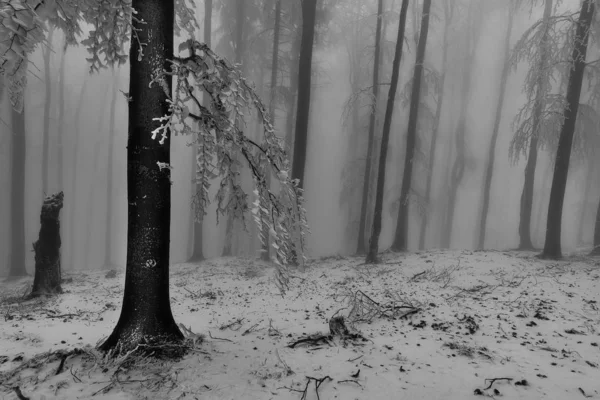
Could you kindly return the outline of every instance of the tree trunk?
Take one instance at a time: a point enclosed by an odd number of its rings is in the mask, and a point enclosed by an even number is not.
[[[525,169],[525,178],[520,203],[520,212],[519,233],[520,239],[519,250],[533,250],[534,248],[531,238],[531,221],[533,205],[533,197],[536,165],[538,156],[538,137],[541,124],[541,117],[544,105],[544,98],[547,87],[541,72],[538,76],[536,86],[536,95],[532,118],[532,133],[530,141],[527,162]],[[544,32],[541,41],[540,58],[538,68],[539,71],[543,71],[547,66],[549,59],[549,53],[550,39],[549,28],[547,27]],[[543,18],[544,23],[547,24],[552,14],[553,0],[546,0]]]
[[[25,118],[25,106],[21,112],[16,111],[11,107],[12,117],[12,129],[11,186],[10,190],[11,202],[11,251],[9,276],[14,277],[27,276],[26,264],[25,233],[25,187],[26,141]]]
[[[169,260],[171,185],[169,168],[162,168],[158,163],[170,164],[170,137],[163,142],[152,138],[151,132],[161,124],[153,118],[169,113],[168,96],[159,84],[150,85],[156,67],[160,66],[166,70],[171,69],[168,61],[173,55],[174,0],[133,0],[132,5],[137,12],[137,18],[132,21],[132,28],[138,32],[139,41],[133,40],[130,49],[129,127],[127,152],[128,206],[127,257],[125,286],[121,314],[114,331],[100,347],[104,351],[113,350],[117,353],[128,352],[143,343],[180,342],[183,336],[174,320],[170,306],[169,283]],[[163,74],[170,95],[172,88],[172,77]],[[138,58],[139,42],[146,44],[143,58]]]
[[[112,259],[112,244],[113,222],[113,178],[114,150],[114,144],[116,133],[115,119],[117,96],[119,81],[119,73],[113,67],[113,85],[111,99],[109,122],[109,136],[108,149],[107,172],[106,206],[106,220],[104,261],[103,265],[107,268],[111,269],[114,265]]]
[[[357,254],[361,255],[365,253],[366,239],[368,235],[366,224],[369,200],[368,202],[370,184],[375,133],[375,129],[377,112],[377,105],[379,89],[379,78],[381,43],[381,37],[383,14],[383,0],[378,0],[378,7],[376,27],[375,45],[373,69],[372,92],[373,100],[369,122],[368,141],[364,175],[361,201],[360,218],[358,234]]]
[[[587,212],[588,199],[589,199],[592,183],[594,179],[595,166],[594,159],[594,154],[588,156],[587,168],[585,181],[585,185],[582,204],[581,205],[581,210],[579,216],[578,228],[576,245],[580,246],[584,244],[584,227],[586,226],[585,219]]]
[[[42,206],[40,218],[41,226],[38,240],[32,245],[35,253],[35,276],[32,290],[30,297],[38,297],[42,295],[48,295],[62,293],[61,283],[60,252],[61,243],[59,214],[63,206],[63,201],[64,197],[62,192],[46,197]]]
[[[586,61],[587,46],[590,28],[594,13],[595,0],[584,0],[578,21],[572,58],[573,63],[570,70],[570,74],[566,97],[566,108],[564,112],[564,120],[559,140],[549,203],[545,244],[541,257],[552,259],[562,258],[561,243],[561,229],[563,205],[574,133]]]
[[[305,168],[308,133],[310,101],[311,85],[312,59],[315,28],[316,10],[317,0],[304,0],[302,3],[302,35],[300,53],[298,66],[298,92],[295,133],[292,173],[292,179],[298,179],[300,188],[304,187]]]
[[[60,77],[59,90],[58,119],[57,146],[58,150],[57,153],[58,169],[57,174],[58,186],[58,190],[64,191],[64,159],[63,161],[64,153],[63,149],[64,141],[64,135],[65,105],[64,94],[66,86],[65,81],[65,66],[67,47],[66,35],[64,41],[60,63],[59,70]]]
[[[429,212],[431,212],[431,194],[432,190],[435,165],[435,156],[437,148],[437,142],[439,135],[442,106],[444,99],[444,90],[446,78],[446,69],[448,51],[449,33],[449,29],[452,12],[450,2],[444,2],[445,18],[443,34],[442,60],[440,82],[440,91],[437,102],[434,126],[428,154],[429,154],[428,173],[426,185],[425,202],[428,206],[428,212],[424,213],[419,239],[419,249],[423,250],[425,246],[426,233],[429,220]]]
[[[47,196],[48,192],[49,168],[49,137],[50,115],[51,96],[52,86],[50,63],[51,50],[49,46],[52,46],[54,28],[50,25],[47,39],[48,45],[43,48],[43,52],[45,73],[45,96],[44,105],[43,128],[42,168],[42,197]]]
[[[193,221],[193,245],[192,254],[188,262],[199,262],[205,259],[203,251],[203,220],[194,216]],[[213,0],[205,0],[204,17],[204,27],[203,38],[205,43],[210,47],[211,45],[212,21],[212,14]],[[197,146],[194,146],[192,170],[193,171],[192,188],[193,193],[197,193],[199,186],[196,182],[197,160]],[[194,208],[191,213],[195,213]]]
[[[70,201],[69,226],[69,266],[73,271],[75,268],[75,257],[76,241],[75,226],[77,201],[77,186],[78,168],[77,164],[80,148],[80,135],[79,131],[81,119],[81,109],[85,96],[88,79],[85,79],[79,96],[74,116],[75,120],[74,133],[74,146],[71,173],[71,195],[68,197]]]
[[[401,7],[400,16],[397,39],[394,58],[392,66],[392,73],[390,89],[389,89],[383,128],[380,155],[379,160],[377,184],[372,233],[369,246],[369,250],[366,259],[366,263],[376,263],[379,247],[379,238],[382,227],[382,216],[383,202],[385,183],[385,172],[387,153],[395,99],[399,75],[399,70],[402,53],[408,8],[409,0],[403,0]],[[425,0],[428,4],[431,0]]]
[[[281,16],[281,0],[276,0],[273,43],[272,58],[270,84],[270,97],[269,112],[272,124],[275,125],[275,102],[277,83],[279,49],[280,34]],[[262,245],[261,257],[263,261],[270,261],[270,244],[269,229],[265,226],[262,233],[264,242]],[[267,187],[271,187],[271,176],[270,171],[267,167],[266,173]]]
[[[237,64],[242,64],[241,70],[245,71],[244,55],[245,51],[244,31],[246,14],[245,11],[245,0],[237,0],[237,5],[236,9],[237,13],[236,17],[235,60]],[[228,212],[227,219],[225,241],[222,253],[222,256],[233,256],[233,246],[234,226],[235,224],[233,212]],[[242,121],[238,120],[236,124],[240,125]]]
[[[289,94],[287,103],[286,130],[285,129],[286,134],[285,141],[290,164],[293,164],[294,143],[294,139],[295,115],[294,111],[297,107],[298,78],[299,76],[299,61],[301,41],[301,35],[296,34],[293,38],[291,53],[291,59],[289,67],[290,81]]]
[[[419,39],[417,50],[412,87],[411,99],[406,144],[406,150],[401,191],[399,211],[395,236],[392,246],[392,251],[407,251],[408,242],[409,204],[409,198],[412,182],[413,161],[415,156],[420,98],[423,69],[428,32],[431,4],[431,0],[424,0]]]
[[[596,256],[600,255],[600,201],[599,199],[598,204],[596,216],[594,233],[593,242],[593,248],[590,254],[592,256]]]
[[[505,58],[501,75],[500,87],[493,130],[488,150],[488,157],[485,174],[482,197],[483,199],[480,217],[479,235],[478,236],[476,246],[477,249],[483,249],[485,245],[486,228],[489,209],[491,188],[493,176],[495,159],[496,146],[507,86],[508,77],[510,69],[509,57],[510,55],[510,40],[512,31],[514,16],[514,5],[512,2],[509,6],[508,25],[505,38],[504,47],[504,56]]]

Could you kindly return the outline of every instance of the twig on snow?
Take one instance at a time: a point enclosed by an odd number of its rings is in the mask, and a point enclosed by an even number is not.
[[[502,380],[512,381],[514,379],[512,378],[492,378],[490,379],[485,379],[485,382],[489,381],[489,385],[485,388],[483,389],[485,390],[490,389],[492,386],[494,382]]]
[[[209,332],[209,337],[214,340],[218,340],[225,341],[233,343],[233,341],[229,339],[225,338],[213,337],[210,331]]]

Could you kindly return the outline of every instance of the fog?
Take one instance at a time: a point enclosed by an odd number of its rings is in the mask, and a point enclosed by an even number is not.
[[[110,263],[123,268],[126,256],[127,206],[126,168],[128,65],[90,75],[85,47],[69,47],[65,55],[64,177],[65,205],[61,213],[63,268],[92,270]],[[305,197],[310,233],[308,237],[308,257],[353,254],[356,250],[359,189],[344,195],[344,170],[365,157],[370,95],[361,96],[358,128],[344,110],[352,93],[348,41],[344,34],[351,3],[355,3],[364,28],[360,44],[365,86],[370,86],[377,1],[371,1],[333,2],[326,24],[318,29],[315,46],[305,180]],[[450,248],[476,249],[485,166],[500,87],[508,0],[486,1],[472,72],[466,119],[466,161],[464,177],[459,187]],[[45,88],[51,84],[48,194],[60,191],[58,180],[58,94],[63,35],[56,30],[51,43],[50,81],[46,83],[42,48],[31,56],[25,100],[26,120],[25,226],[27,269],[31,274],[35,262],[31,244],[37,239],[42,198],[42,160]],[[514,133],[513,120],[527,99],[522,90],[529,64],[522,62],[509,75],[497,143],[485,248],[507,250],[519,246],[519,208],[526,156],[513,163],[509,157],[509,147]],[[445,90],[436,155],[431,203],[422,210],[430,216],[425,248],[438,248],[448,193],[448,173],[455,150],[454,137],[460,111],[464,44],[459,22],[451,26]],[[388,156],[380,249],[389,249],[394,236],[400,193],[409,107],[405,87],[413,72],[421,9],[419,5],[409,12]],[[185,262],[191,254],[192,186],[194,152],[190,136],[171,136],[172,158],[171,263]],[[585,188],[589,162],[572,155],[563,212],[562,249],[566,254],[592,241],[596,208],[600,189],[599,180],[595,177],[586,197]],[[0,272],[6,273],[10,259],[11,114],[8,99],[4,95],[0,126],[0,207]],[[553,150],[541,148],[536,171],[531,229],[534,246],[543,247],[552,174]],[[255,63],[249,76],[267,103],[270,51],[260,51],[260,43],[271,43],[272,22],[267,15],[254,20],[248,35],[247,63]],[[381,88],[378,103],[375,147],[378,153],[397,29],[400,1],[385,1],[384,53],[381,62]],[[441,0],[434,0],[425,65],[440,69],[443,38]],[[214,203],[204,221],[204,256],[220,257],[225,235],[225,218],[217,224]],[[413,190],[422,194],[428,172],[425,163],[430,135],[424,121],[418,135],[421,144],[413,174]],[[515,18],[510,48],[542,14],[543,6],[523,6]],[[220,54],[228,53],[226,44],[233,28],[218,8],[213,16],[213,46]],[[242,256],[257,256],[260,246],[250,238],[251,229],[234,240],[234,254]],[[422,217],[418,207],[411,204],[408,248],[417,251]],[[286,135],[287,109],[283,101],[278,101],[274,122],[279,135]],[[109,149],[111,103],[114,86],[118,90],[115,102],[115,148]],[[111,215],[107,214],[108,159],[113,151]],[[105,259],[105,238],[108,218],[113,222],[109,235],[112,245],[111,261]],[[567,10],[578,12],[579,0],[564,0],[555,13]],[[586,211],[582,226],[584,243],[577,243],[582,206]],[[356,167],[351,174],[361,186],[364,169]],[[354,146],[351,141],[353,128],[363,130]],[[197,18],[202,28],[202,2],[198,1]],[[245,125],[252,132],[256,123],[251,116]],[[233,53],[223,55],[233,61]]]

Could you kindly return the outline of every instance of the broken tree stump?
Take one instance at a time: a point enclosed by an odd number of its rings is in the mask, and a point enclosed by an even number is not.
[[[61,282],[61,274],[60,251],[61,244],[59,215],[62,208],[64,195],[62,191],[58,193],[45,198],[42,206],[40,218],[41,227],[38,240],[32,245],[35,253],[35,274],[33,286],[30,297],[37,297],[43,295],[48,295],[62,293]]]

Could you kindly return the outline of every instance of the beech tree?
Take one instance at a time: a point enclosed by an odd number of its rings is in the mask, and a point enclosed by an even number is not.
[[[41,173],[42,177],[42,198],[48,195],[49,165],[49,157],[50,113],[52,94],[52,82],[50,66],[51,52],[51,47],[53,40],[54,32],[54,28],[50,26],[47,37],[48,44],[43,47],[44,69],[44,81],[45,87],[44,104],[43,127],[43,136]]]
[[[12,134],[11,167],[11,212],[11,223],[10,263],[9,276],[14,277],[23,276],[27,275],[26,264],[25,227],[25,190],[26,142],[25,109],[23,107],[20,113],[13,109],[11,126]],[[18,83],[24,85],[26,77],[21,77],[22,82]]]
[[[129,107],[129,127],[127,153],[128,205],[127,257],[124,299],[120,318],[112,334],[99,346],[103,350],[118,353],[163,342],[178,343],[184,338],[171,314],[169,291],[170,179],[170,133],[175,129],[196,138],[200,155],[198,160],[202,189],[199,196],[199,207],[201,215],[205,212],[211,177],[222,177],[217,196],[217,212],[222,215],[232,212],[245,222],[245,212],[250,209],[261,233],[265,223],[273,239],[272,246],[275,250],[276,284],[284,292],[289,282],[288,261],[305,247],[301,233],[299,248],[292,239],[291,231],[306,230],[306,219],[299,188],[289,178],[289,164],[280,138],[275,135],[265,107],[237,69],[205,45],[194,40],[188,40],[178,49],[190,55],[181,58],[174,55],[173,40],[175,2],[154,0],[108,3],[91,0],[73,3],[65,1],[31,4],[18,0],[2,0],[0,33],[11,38],[10,47],[1,41],[2,74],[9,77],[11,98],[16,109],[21,112],[23,87],[16,78],[25,77],[26,65],[22,56],[31,52],[43,39],[43,18],[68,32],[73,43],[81,22],[91,23],[94,28],[82,43],[90,50],[89,65],[94,72],[109,65],[123,64],[129,57],[123,52],[130,33],[134,36],[129,47],[130,72]],[[235,122],[245,105],[256,109],[263,120],[263,140],[260,144],[245,136]],[[250,206],[236,179],[240,166],[235,157],[240,156],[248,165],[254,177],[256,201]],[[280,190],[275,194],[267,187],[263,169],[267,165],[277,173]],[[205,91],[210,102],[206,107],[201,104],[195,93]],[[200,112],[191,113],[189,103],[194,103]],[[178,6],[187,9],[187,5],[177,2]]]

